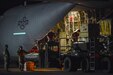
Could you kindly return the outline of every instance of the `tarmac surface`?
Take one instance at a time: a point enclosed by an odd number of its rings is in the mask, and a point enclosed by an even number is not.
[[[0,75],[113,75],[113,73],[104,73],[99,71],[97,72],[93,72],[85,73],[80,70],[76,72],[65,72],[60,69],[52,68],[39,68],[34,70],[36,71],[21,71],[17,68],[11,68],[10,67],[9,72],[5,71],[2,67],[2,69],[0,69]]]

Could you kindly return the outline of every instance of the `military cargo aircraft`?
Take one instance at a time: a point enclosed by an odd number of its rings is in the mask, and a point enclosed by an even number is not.
[[[23,47],[26,51],[32,48],[33,44],[35,40],[39,40],[45,36],[47,32],[63,18],[74,6],[74,4],[65,2],[49,2],[45,3],[41,3],[29,5],[24,5],[26,6],[21,5],[10,9],[5,12],[0,18],[0,55],[2,59],[3,53],[4,48],[5,50],[5,45],[6,43],[9,47],[9,52],[11,56],[12,57],[16,57],[17,55],[17,51],[19,46],[23,46]],[[12,59],[14,58],[10,58]]]
[[[76,5],[77,5],[74,0],[60,0],[62,1],[58,0],[59,2],[54,2],[55,0],[52,2],[47,2],[37,3],[29,5],[20,5],[13,8],[8,9],[1,17],[0,15],[0,54],[1,58],[0,59],[2,59],[3,55],[3,51],[5,48],[4,49],[5,44],[8,44],[9,48],[9,51],[11,55],[11,57],[15,57],[17,56],[16,52],[17,53],[18,48],[20,45],[24,47],[25,50],[30,50],[33,45],[35,40],[39,40],[45,36],[47,32],[62,19],[63,19],[66,14]],[[103,0],[105,2],[101,2],[102,0],[98,0],[94,2],[90,2],[90,0],[80,0],[82,2],[80,2],[77,0],[79,6],[76,7],[78,8],[82,6],[83,8],[84,6],[88,8],[90,7],[93,8],[101,8],[106,7],[112,5],[112,0]],[[38,1],[39,0],[34,0],[34,1]],[[53,0],[49,0],[47,1],[51,1]],[[31,1],[33,0],[28,0]],[[43,0],[40,0],[41,1]],[[44,0],[45,1],[47,0]],[[8,2],[7,3],[8,5]]]

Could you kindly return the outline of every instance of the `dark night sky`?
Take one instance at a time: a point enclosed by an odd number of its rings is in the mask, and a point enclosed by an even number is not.
[[[21,3],[22,3],[23,0],[0,0],[0,14],[1,14],[6,10],[12,7]]]
[[[39,3],[43,1],[67,1],[71,2],[80,3],[82,5],[87,7],[87,6],[91,7],[104,8],[104,7],[111,8],[113,7],[113,0],[27,0],[28,2],[26,3]],[[3,12],[10,8],[24,3],[25,0],[0,0],[0,15],[4,13]],[[91,3],[91,1],[92,1],[92,2]],[[94,1],[94,2],[93,3],[93,1]]]
[[[5,11],[8,9],[18,5],[23,4],[25,0],[0,0],[0,15]],[[33,2],[32,0],[28,2],[31,3],[38,2],[36,3],[42,2],[40,0],[34,1]]]

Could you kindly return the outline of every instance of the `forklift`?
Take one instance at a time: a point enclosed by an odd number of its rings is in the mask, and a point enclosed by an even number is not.
[[[68,54],[64,55],[62,55],[62,59],[64,66],[63,64],[64,70],[65,71],[77,71],[78,69],[82,69],[82,71],[87,72],[93,72],[97,70],[100,70],[104,72],[113,72],[113,53],[112,48],[113,50],[113,45],[112,45],[113,43],[111,39],[112,37],[111,35],[107,36],[104,36],[100,35],[100,25],[95,23],[93,24],[88,24],[88,28],[89,42],[79,41],[78,40],[75,44],[74,42],[70,52]],[[75,46],[77,47],[74,47]]]
[[[71,41],[72,38],[70,36],[66,36],[65,34],[66,32],[63,27],[63,26],[61,27],[62,31],[61,35],[62,36],[58,35],[58,41],[50,41],[44,40],[48,38],[46,38],[42,40],[42,47],[40,47],[40,51],[44,51],[43,52],[39,54],[42,56],[42,55],[44,56],[40,59],[44,60],[43,62],[44,68],[49,67],[63,68],[64,71],[76,71],[80,69],[84,72],[94,72],[98,70],[100,71],[107,72],[113,72],[113,39],[113,34],[111,30],[112,28],[110,24],[110,23],[105,22],[101,21],[104,22],[100,24],[96,22],[92,22],[82,26],[87,26],[88,28],[87,36],[83,37],[89,39],[86,41],[79,41],[79,40],[75,42],[71,42],[71,46],[70,43],[66,44],[67,41]],[[65,25],[65,28],[67,25],[67,32],[68,32],[69,26],[69,25],[72,26],[73,22],[68,21]],[[79,28],[80,26],[80,25],[78,27],[79,22],[78,22],[76,26],[74,26]],[[60,52],[64,50],[66,51],[64,52]],[[68,33],[69,34],[67,35],[71,35],[71,33]],[[72,28],[70,27],[70,29],[74,29]],[[66,18],[69,19],[69,17]],[[62,22],[61,25],[63,25]],[[80,18],[76,18],[78,19]],[[77,20],[79,21],[81,20]],[[104,24],[105,23],[107,24]],[[104,25],[101,25],[102,24]],[[41,46],[41,43],[40,44]]]

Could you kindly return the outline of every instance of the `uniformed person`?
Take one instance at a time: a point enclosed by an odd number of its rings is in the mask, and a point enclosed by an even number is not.
[[[78,40],[80,30],[78,28],[72,35],[73,42],[77,42]]]
[[[52,29],[47,35],[48,41],[54,41],[55,39],[55,33]]]
[[[3,53],[4,57],[4,68],[6,71],[10,71],[7,69],[9,68],[10,60],[10,55],[8,49],[8,45],[6,43],[5,48],[5,49]]]
[[[74,49],[78,49],[78,44],[77,41],[78,43],[79,34],[80,30],[78,28],[72,35],[73,43],[73,47]]]
[[[24,56],[27,52],[24,50],[22,46],[20,46],[17,52],[18,55],[19,65],[20,70],[23,71],[24,67],[24,61],[25,63],[24,59]]]

